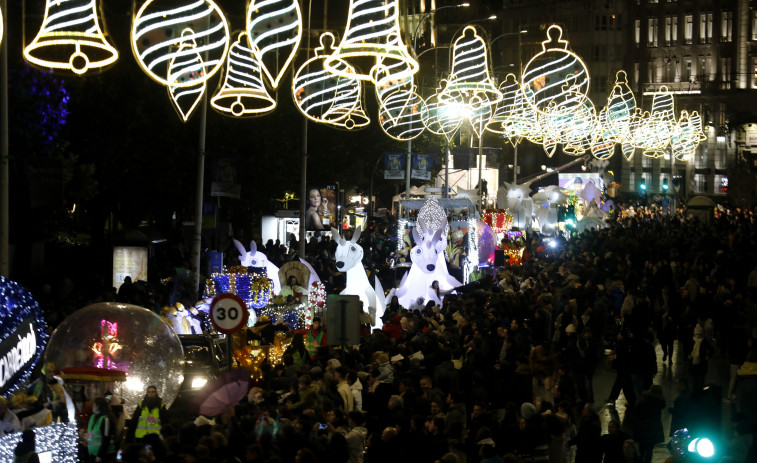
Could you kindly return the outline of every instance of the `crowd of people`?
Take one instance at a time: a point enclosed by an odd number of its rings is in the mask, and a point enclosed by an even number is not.
[[[719,213],[711,223],[638,211],[611,222],[608,228],[588,231],[561,242],[559,250],[545,246],[541,237],[528,235],[528,262],[503,266],[456,294],[445,295],[441,306],[431,303],[406,309],[394,303],[386,311],[383,328],[363,337],[359,346],[340,348],[292,343],[279,365],[262,364],[264,374],[245,399],[222,414],[184,423],[171,420],[171,411],[135,414],[123,440],[112,448],[101,442],[91,461],[111,460],[120,446],[122,462],[314,462],[367,463],[393,461],[459,463],[540,462],[561,463],[651,463],[654,448],[681,427],[695,429],[707,421],[693,404],[708,379],[708,364],[716,352],[727,357],[732,369],[724,399],[737,405],[726,453],[733,463],[755,461],[753,435],[757,419],[757,368],[748,376],[748,365],[757,363],[757,274],[755,213],[746,209]],[[660,344],[664,362],[680,364],[677,397],[667,397],[655,379],[658,367],[656,344]],[[609,397],[595,397],[593,376],[602,361],[608,361],[617,375]],[[627,409],[623,421],[612,419],[603,435],[597,405],[615,406],[622,391]],[[667,408],[673,417],[670,429],[663,429],[661,415]],[[328,260],[328,239],[315,251]],[[107,403],[98,405],[97,413],[108,415]],[[360,241],[377,240],[367,232]]]

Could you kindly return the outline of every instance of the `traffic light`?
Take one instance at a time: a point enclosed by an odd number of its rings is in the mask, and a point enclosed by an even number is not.
[[[668,180],[666,177],[663,181],[662,188],[664,192],[667,192],[669,188],[669,185]]]

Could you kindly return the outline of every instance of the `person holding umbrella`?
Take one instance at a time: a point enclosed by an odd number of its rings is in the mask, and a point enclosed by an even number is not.
[[[134,440],[140,440],[148,434],[154,433],[159,434],[163,423],[168,423],[168,413],[166,408],[161,399],[158,395],[156,386],[148,386],[145,397],[139,403],[132,415],[128,427],[127,442],[131,442]]]

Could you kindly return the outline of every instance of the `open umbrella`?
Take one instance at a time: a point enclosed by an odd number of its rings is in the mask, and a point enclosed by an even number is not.
[[[190,406],[193,410],[200,414],[208,416],[215,416],[221,414],[230,406],[236,405],[248,392],[252,379],[249,370],[238,369],[223,373],[200,390],[197,396],[191,400]]]

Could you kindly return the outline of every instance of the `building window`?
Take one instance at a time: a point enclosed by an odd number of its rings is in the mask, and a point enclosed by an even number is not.
[[[700,43],[711,43],[712,37],[713,17],[713,13],[708,12],[706,13],[700,13]]]
[[[648,18],[648,36],[647,47],[658,47],[658,40],[659,18]]]
[[[677,42],[677,16],[669,16],[665,18],[665,46],[671,46]]]
[[[638,83],[639,81],[639,69],[640,67],[638,62],[634,62],[634,67],[633,82]],[[757,58],[755,58],[755,87],[757,87]]]
[[[757,40],[757,10],[754,10],[752,14],[752,40]]]
[[[619,23],[615,14],[611,14],[609,17],[608,26],[609,30],[614,30],[619,29],[618,25]]]
[[[692,61],[691,57],[684,57],[684,63],[682,81],[687,82],[692,82]]]
[[[637,48],[639,47],[640,43],[640,32],[641,24],[639,19],[635,20],[635,43]]]
[[[694,177],[694,192],[698,193],[705,192],[706,188],[706,176],[703,174],[695,174]]]
[[[650,83],[655,83],[654,78],[655,76],[653,62],[649,60],[647,71],[648,69],[647,82]]]
[[[722,12],[721,31],[721,37],[722,41],[727,42],[732,42],[732,34],[733,14],[730,10]]]
[[[731,78],[731,57],[722,57],[721,60],[721,80],[725,82],[729,82]]]
[[[686,44],[691,44],[693,36],[693,15],[689,14],[685,16],[685,25],[684,38]]]

